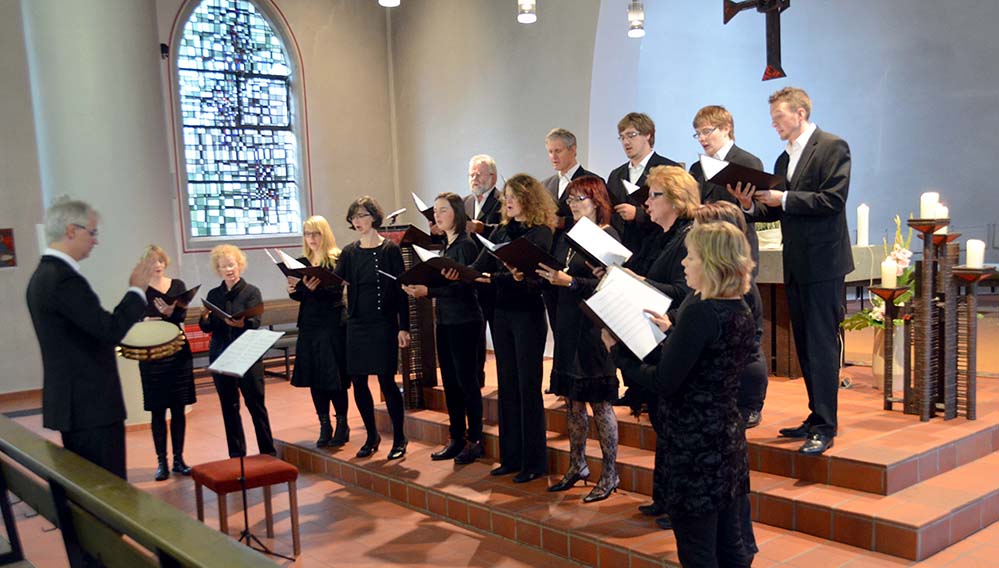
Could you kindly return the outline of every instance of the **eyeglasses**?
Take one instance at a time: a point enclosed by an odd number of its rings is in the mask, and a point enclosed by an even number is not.
[[[701,137],[707,137],[717,130],[717,127],[707,128],[693,132],[692,138],[697,139]]]
[[[655,199],[663,196],[666,194],[663,192],[654,192],[650,191],[649,194],[649,199]]]
[[[303,233],[305,238],[314,237],[322,237],[322,232],[318,231],[306,231]]]
[[[622,133],[618,136],[619,141],[623,141],[627,139],[632,139],[640,135],[641,133],[637,131],[630,131]]]
[[[77,223],[72,223],[71,225],[80,229],[86,232],[93,238],[98,238],[98,229],[89,229],[85,226]]]
[[[584,195],[571,195],[566,198],[568,203],[581,203],[589,199],[589,197]]]
[[[351,222],[373,216],[369,213],[358,213],[351,217],[350,220]]]

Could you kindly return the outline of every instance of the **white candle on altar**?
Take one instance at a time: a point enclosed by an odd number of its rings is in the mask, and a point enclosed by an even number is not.
[[[857,207],[857,246],[869,246],[869,223],[870,209],[868,205],[863,203]]]
[[[984,241],[976,239],[969,239],[967,242],[966,266],[970,268],[982,268],[984,263],[985,243]]]
[[[920,219],[931,219],[935,218],[936,212],[936,207],[939,200],[939,192],[924,192],[920,198]]]
[[[949,209],[947,206],[938,203],[937,208],[936,219],[949,219]],[[947,225],[934,232],[934,234],[947,234]]]
[[[897,270],[898,266],[895,260],[888,256],[881,264],[881,286],[887,288],[893,288],[897,287]]]

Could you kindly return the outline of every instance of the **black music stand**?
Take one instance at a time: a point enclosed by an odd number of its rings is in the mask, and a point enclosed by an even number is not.
[[[283,555],[272,550],[250,531],[250,527],[248,517],[248,505],[245,466],[246,445],[245,434],[244,435],[243,446],[239,455],[240,469],[240,473],[238,480],[240,484],[244,522],[244,528],[241,532],[238,541],[245,543],[249,547],[260,552],[292,561],[296,560],[294,557]]]

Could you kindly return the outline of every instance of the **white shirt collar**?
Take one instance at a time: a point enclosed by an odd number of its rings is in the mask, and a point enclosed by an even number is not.
[[[720,160],[724,160],[734,145],[734,140],[730,139],[713,157]]]
[[[50,247],[48,247],[43,251],[43,256],[51,256],[62,260],[68,264],[73,270],[82,275],[79,263],[66,253]]]
[[[789,155],[796,153],[800,153],[804,145],[811,137],[817,127],[815,123],[806,122],[807,125],[799,136],[794,140],[788,142],[786,150]]]
[[[574,166],[569,169],[565,174],[559,173],[560,177],[563,177],[571,181],[577,170],[582,166],[577,162]]]
[[[651,156],[654,152],[654,150],[649,152],[637,165],[632,165],[629,161],[629,168],[633,169],[637,169],[644,170]]]

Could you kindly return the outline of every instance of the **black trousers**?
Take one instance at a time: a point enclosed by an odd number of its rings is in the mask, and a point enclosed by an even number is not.
[[[260,454],[276,454],[267,410],[265,406],[264,393],[263,364],[258,362],[243,376],[238,378],[222,375],[213,374],[213,379],[220,402],[226,434],[229,456],[234,457],[247,454],[247,446],[240,413],[240,392],[250,414]]]
[[[477,291],[478,295],[477,299],[484,318],[479,331],[477,353],[478,357],[477,366],[478,379],[480,387],[484,386],[485,380],[485,369],[487,345],[486,337],[487,331],[487,325],[490,330],[494,330],[495,304],[495,291],[488,286],[484,287],[480,286]]]
[[[478,380],[478,356],[476,351],[480,321],[458,324],[437,326],[437,354],[450,422],[449,431],[452,440],[482,441],[482,418],[483,414],[481,392]]]
[[[666,428],[665,417],[661,408],[662,400],[656,395],[648,405],[650,421],[656,434],[653,479],[653,490],[652,495],[654,504],[665,506],[667,501],[665,488],[668,478],[668,470],[666,462],[667,448],[665,441]]]
[[[804,422],[810,426],[813,433],[835,436],[837,432],[837,416],[841,339],[839,326],[844,317],[843,297],[844,293],[844,277],[809,283],[790,283],[786,285],[789,313],[796,350],[803,375],[808,397],[810,413]]]
[[[112,424],[79,430],[63,431],[61,435],[64,448],[109,471],[113,474],[127,480],[125,440],[125,430],[123,420]]]
[[[546,331],[544,311],[517,311],[496,309],[493,336],[498,374],[500,447],[501,465],[530,473],[545,474],[547,464],[544,408],[541,388],[543,371],[542,366]]]
[[[747,554],[741,536],[739,508],[741,497],[737,497],[735,502],[723,509],[703,516],[671,516],[680,564],[685,568],[750,567],[753,557]]]

